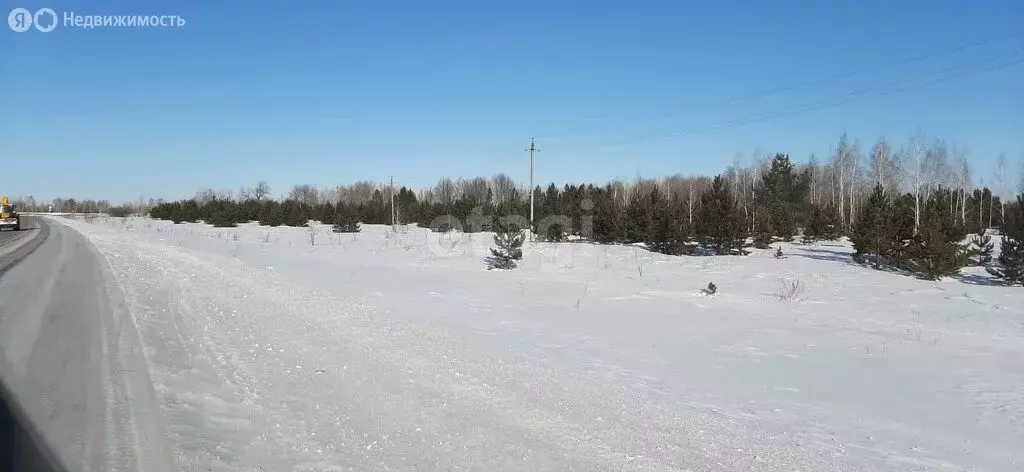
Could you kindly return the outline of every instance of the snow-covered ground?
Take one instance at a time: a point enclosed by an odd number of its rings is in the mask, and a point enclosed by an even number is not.
[[[328,228],[213,228],[203,225],[99,217],[91,221],[51,218],[86,235],[105,258],[122,289],[142,335],[167,434],[182,470],[381,470],[578,470],[583,471],[786,470],[1024,470],[1024,288],[1000,286],[980,269],[967,270],[963,276],[932,282],[852,265],[845,245],[783,246],[786,258],[776,260],[767,249],[745,257],[669,257],[626,246],[528,243],[519,270],[485,271],[490,235],[437,234],[412,227],[395,234],[387,227],[366,226],[359,234],[332,234]],[[700,292],[710,281],[719,287],[714,297]]]

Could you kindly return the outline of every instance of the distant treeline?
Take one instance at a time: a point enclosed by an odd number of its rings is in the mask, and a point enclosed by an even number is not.
[[[866,152],[843,134],[828,159],[820,163],[814,154],[804,163],[793,163],[787,154],[759,154],[750,165],[733,164],[718,176],[676,176],[599,184],[575,184],[523,187],[503,173],[490,178],[440,179],[435,186],[419,190],[363,181],[326,190],[302,184],[275,198],[265,182],[233,192],[203,189],[192,198],[169,203],[152,200],[114,207],[104,202],[54,199],[54,211],[104,211],[114,215],[143,214],[178,222],[204,221],[217,226],[230,226],[249,221],[271,226],[305,226],[310,219],[334,225],[337,231],[358,231],[358,224],[416,224],[436,230],[488,231],[495,223],[495,217],[513,217],[513,226],[529,227],[531,192],[534,198],[535,232],[543,241],[588,240],[599,243],[644,243],[653,250],[669,254],[689,254],[704,249],[719,254],[745,254],[748,246],[766,248],[776,241],[832,239],[847,235],[854,242],[856,259],[880,267],[892,267],[933,277],[954,273],[972,260],[1013,281],[1013,256],[1020,246],[1020,201],[1003,204],[998,195],[1010,195],[1007,157],[1000,155],[991,182],[996,188],[976,187],[966,150],[918,135],[897,149],[881,138]],[[987,228],[1002,232],[1003,257],[990,262],[984,254],[991,242],[982,237]],[[24,207],[45,210],[48,205],[28,201]],[[960,244],[968,234],[976,234],[968,248]]]
[[[811,168],[797,169],[786,154],[776,154],[751,190],[755,197],[740,206],[734,181],[723,174],[710,179],[695,179],[678,186],[636,185],[626,188],[614,184],[535,187],[535,231],[541,240],[561,241],[570,236],[599,243],[645,243],[651,250],[674,255],[692,254],[703,249],[718,254],[747,254],[746,247],[768,248],[774,241],[791,241],[799,234],[802,242],[848,236],[854,241],[857,260],[869,260],[877,267],[890,266],[932,277],[952,274],[968,263],[971,253],[961,243],[969,233],[983,233],[990,221],[995,227],[1003,226],[1004,212],[1012,223],[1019,226],[1020,201],[1005,206],[986,188],[968,191],[936,185],[927,193],[895,193],[877,182],[867,199],[843,217],[836,205],[811,199],[813,176]],[[310,220],[351,228],[355,223],[392,224],[392,210],[397,223],[415,223],[439,231],[454,229],[470,232],[490,230],[496,217],[517,216],[523,228],[528,227],[529,197],[514,189],[497,200],[495,189],[484,182],[476,191],[456,191],[457,185],[439,184],[441,200],[423,201],[410,189],[401,186],[391,199],[387,188],[374,189],[366,201],[315,202],[314,198],[303,200],[301,190],[281,201],[250,195],[244,200],[223,198],[209,193],[193,199],[155,205],[150,212],[151,217],[179,222],[203,221],[222,228],[249,221],[269,226],[305,226]]]

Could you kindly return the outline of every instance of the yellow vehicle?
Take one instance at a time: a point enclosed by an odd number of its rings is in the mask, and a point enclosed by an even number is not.
[[[0,230],[11,228],[16,231],[20,231],[20,216],[16,211],[15,205],[11,204],[6,196],[3,196],[0,200]]]

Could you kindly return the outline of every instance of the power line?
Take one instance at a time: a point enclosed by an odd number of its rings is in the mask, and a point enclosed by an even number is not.
[[[962,77],[1010,67],[1024,62],[1024,55],[1020,50],[1010,54],[1002,54],[979,61],[907,79],[900,80],[847,93],[826,99],[783,108],[769,112],[761,113],[721,123],[685,128],[675,132],[664,134],[604,143],[576,148],[573,150],[581,150],[622,145],[680,136],[701,132],[733,127],[819,110],[857,101],[935,84]],[[981,64],[1009,58],[1016,58],[1015,60],[980,69],[973,69]],[[913,81],[964,70],[967,72],[917,83]]]
[[[706,105],[699,105],[687,111],[692,111],[696,109],[705,110],[779,94],[811,86],[856,76],[867,73],[916,62],[931,58],[962,51],[1021,37],[1019,33],[1007,34],[983,40],[959,45],[952,48],[941,49],[894,61],[824,77],[796,84],[733,97]],[[558,134],[543,136],[543,138],[552,139],[599,129],[603,127],[648,121],[669,117],[679,114],[682,110],[675,110],[661,113],[643,118],[627,120],[620,120],[609,123],[587,127],[577,127]]]

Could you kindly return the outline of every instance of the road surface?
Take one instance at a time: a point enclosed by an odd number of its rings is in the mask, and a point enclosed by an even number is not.
[[[35,238],[40,232],[44,230],[39,224],[38,219],[26,216],[22,218],[23,230],[19,231],[7,230],[0,231],[0,275],[10,265],[18,261],[24,257],[28,251],[28,247],[15,253],[21,246]]]
[[[82,235],[64,226],[25,215],[22,232],[0,232],[0,376],[22,410],[67,470],[170,470],[171,457],[160,440],[159,415],[134,326],[120,304],[118,292],[95,249]]]

